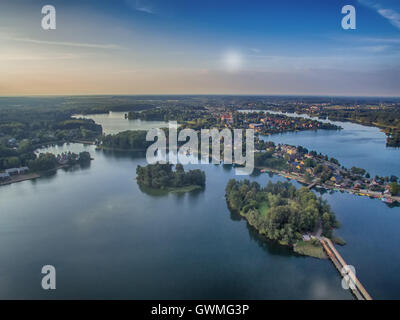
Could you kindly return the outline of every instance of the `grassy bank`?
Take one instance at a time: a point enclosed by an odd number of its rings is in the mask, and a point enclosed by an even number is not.
[[[326,259],[327,257],[324,251],[323,250],[322,245],[318,242],[320,241],[298,241],[294,247],[295,248],[293,248],[295,252],[302,255],[314,257],[320,259]]]

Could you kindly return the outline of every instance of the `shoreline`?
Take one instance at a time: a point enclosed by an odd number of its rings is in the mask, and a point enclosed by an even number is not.
[[[366,196],[382,200],[383,198],[391,200],[395,203],[397,202],[400,203],[400,196],[388,196],[378,192],[368,190],[360,189],[358,190],[354,189],[350,189],[338,187],[333,187],[323,184],[318,181],[313,180],[309,183],[305,181],[303,177],[299,175],[265,167],[255,167],[256,169],[277,174],[291,180],[294,180],[302,184],[309,185],[315,184],[315,187],[324,189],[328,190],[346,192],[355,195],[362,196]]]
[[[307,240],[309,241],[299,240],[293,244],[284,243],[284,242],[268,238],[265,234],[260,233],[260,231],[252,224],[250,222],[246,217],[246,216],[239,211],[232,208],[230,204],[225,195],[226,203],[229,211],[234,213],[238,215],[253,229],[261,236],[267,241],[275,244],[279,246],[290,248],[292,253],[295,254],[306,257],[309,257],[317,259],[324,260],[328,258],[323,252],[322,247],[314,244],[313,239]]]
[[[15,183],[32,180],[38,179],[42,177],[42,175],[51,172],[55,172],[60,169],[64,168],[68,168],[73,166],[77,164],[67,165],[69,164],[65,164],[63,165],[59,165],[52,169],[50,169],[38,172],[33,172],[21,175],[13,176],[11,176],[11,179],[4,181],[0,182],[0,186],[10,185]],[[91,161],[93,160],[92,158]]]
[[[34,180],[39,178],[42,176],[38,173],[30,173],[26,174],[14,176],[13,176],[8,180],[0,182],[0,186],[9,185],[16,183],[30,180]]]

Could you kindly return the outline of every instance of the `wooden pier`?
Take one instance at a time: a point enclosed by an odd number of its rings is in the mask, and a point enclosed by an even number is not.
[[[342,277],[349,276],[350,280],[349,286],[355,296],[359,300],[372,300],[372,298],[357,278],[351,269],[346,266],[348,266],[341,256],[335,248],[331,240],[321,236],[320,241],[326,253],[341,275]]]

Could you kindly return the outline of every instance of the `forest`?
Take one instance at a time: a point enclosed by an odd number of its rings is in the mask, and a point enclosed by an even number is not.
[[[141,130],[136,131],[124,131],[117,134],[111,135],[106,135],[101,138],[101,146],[105,148],[113,149],[126,150],[144,150],[148,148],[154,141],[146,141],[146,137],[147,131]]]
[[[204,187],[206,178],[204,171],[198,170],[198,169],[185,172],[182,164],[177,164],[175,167],[175,171],[173,171],[173,164],[162,164],[158,163],[156,164],[150,164],[144,167],[139,165],[136,170],[137,176],[137,183],[141,186],[153,189],[161,189],[165,190],[193,186]]]
[[[229,209],[238,213],[246,219],[250,225],[267,238],[278,242],[285,245],[292,245],[301,239],[302,234],[314,232],[320,226],[322,229],[322,234],[327,237],[332,237],[332,229],[338,227],[338,222],[335,216],[327,202],[318,197],[311,191],[304,187],[298,189],[289,182],[278,182],[274,184],[270,181],[263,189],[257,182],[251,182],[247,179],[239,181],[231,178],[226,187],[226,199]]]

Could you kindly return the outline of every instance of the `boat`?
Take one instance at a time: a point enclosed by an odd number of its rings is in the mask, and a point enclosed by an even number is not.
[[[393,204],[393,200],[389,198],[382,198],[382,201],[388,204]]]

